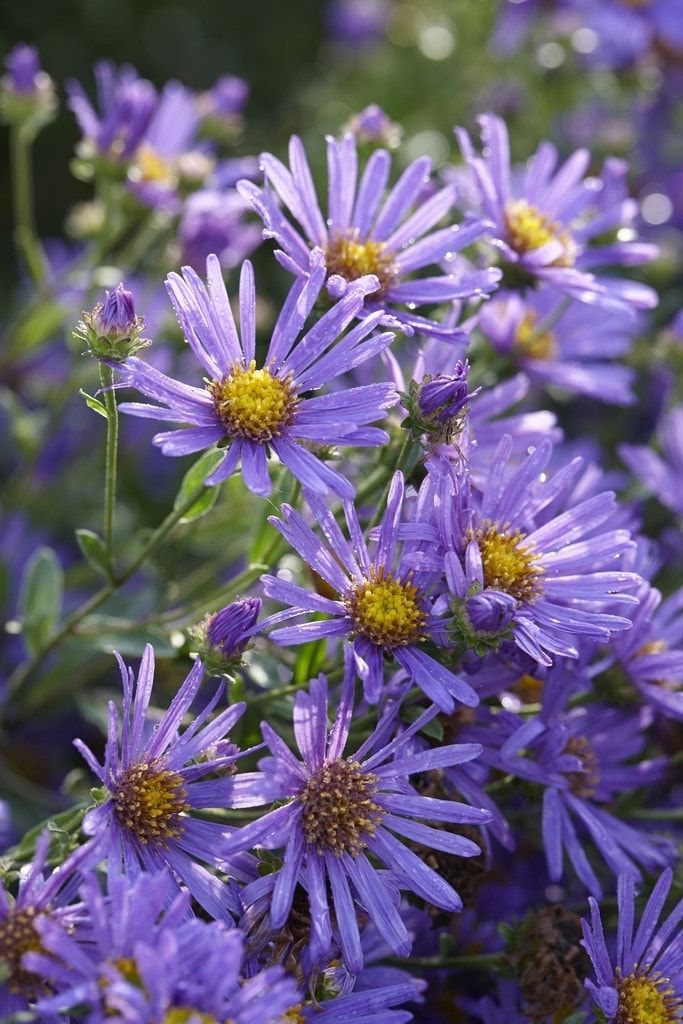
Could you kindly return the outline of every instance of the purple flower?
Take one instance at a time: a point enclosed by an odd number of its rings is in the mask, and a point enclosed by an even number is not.
[[[583,944],[591,959],[595,973],[595,981],[587,978],[586,985],[594,999],[597,1011],[608,1020],[673,1022],[679,1020],[683,997],[683,944],[681,940],[680,923],[683,918],[683,900],[679,901],[664,921],[660,920],[673,878],[672,869],[667,867],[660,875],[650,895],[637,927],[635,914],[636,876],[630,869],[621,874],[618,881],[618,919],[615,954],[609,954],[599,905],[594,898],[589,898],[591,915],[590,922],[582,921],[584,936]]]
[[[184,202],[178,230],[178,237],[181,249],[181,262],[199,272],[205,267],[208,256],[213,253],[217,255],[222,267],[230,269],[242,262],[261,242],[261,230],[256,224],[245,223],[245,213],[249,207],[234,189],[221,190],[206,188],[193,193]]]
[[[436,421],[442,423],[453,418],[466,407],[472,395],[469,391],[468,379],[469,365],[467,359],[463,362],[458,359],[452,374],[438,374],[434,376],[429,375],[420,383],[417,399],[421,414],[426,418],[432,418]]]
[[[251,876],[251,865],[244,861],[226,864],[220,851],[230,828],[192,815],[194,811],[231,806],[233,787],[230,770],[239,754],[215,755],[213,748],[220,743],[245,710],[244,703],[235,704],[209,720],[223,691],[221,687],[182,733],[178,731],[204,679],[204,665],[198,660],[178,691],[172,703],[152,730],[148,715],[154,676],[154,654],[151,645],[146,645],[136,681],[117,653],[123,686],[122,722],[113,701],[109,706],[109,725],[103,765],[99,763],[86,745],[78,739],[73,742],[102,784],[101,802],[86,813],[83,824],[84,834],[98,836],[105,846],[110,876],[122,872],[134,879],[142,869],[155,872],[167,867],[183,882],[200,904],[215,918],[229,921],[234,902],[227,886],[199,862],[216,867],[243,880]]]
[[[393,188],[386,193],[392,158],[385,149],[374,150],[359,181],[356,138],[348,133],[339,140],[327,138],[328,208],[326,215],[321,212],[303,145],[298,137],[292,136],[289,149],[290,169],[269,152],[261,155],[266,186],[262,189],[247,181],[237,187],[264,222],[264,237],[273,237],[284,252],[277,256],[286,268],[298,275],[308,275],[311,247],[319,247],[324,254],[328,290],[333,299],[342,296],[353,281],[366,274],[375,274],[378,284],[368,295],[360,316],[381,309],[396,317],[407,333],[420,332],[459,341],[467,338],[461,330],[413,312],[417,307],[478,298],[494,290],[501,274],[496,268],[460,274],[440,267],[455,259],[455,253],[484,235],[486,225],[468,222],[436,228],[451,212],[455,196],[455,186],[447,186],[425,195],[431,169],[429,157],[419,158],[409,165]],[[432,267],[432,276],[414,278],[411,274]]]
[[[3,969],[0,985],[0,1020],[10,1020],[25,1013],[47,990],[46,979],[42,974],[36,973],[24,962],[27,955],[43,951],[40,929],[41,922],[50,920],[52,929],[66,936],[80,921],[80,906],[74,902],[82,872],[98,861],[97,841],[85,843],[65,859],[59,867],[50,873],[46,871],[51,835],[46,830],[37,840],[33,859],[20,874],[18,891],[14,900],[0,884],[0,963]],[[50,1024],[57,1024],[62,1018],[49,1014],[40,1018]]]
[[[54,80],[41,68],[39,54],[36,48],[23,43],[18,43],[3,60],[8,71],[0,80],[0,114],[6,123],[20,125],[33,136],[39,128],[51,121],[57,113],[57,102]]]
[[[269,519],[314,571],[339,595],[336,599],[311,592],[292,582],[268,575],[262,577],[265,593],[290,607],[272,616],[264,625],[313,613],[317,620],[273,630],[271,636],[280,644],[300,644],[314,639],[346,636],[351,640],[354,660],[367,700],[376,704],[382,695],[385,657],[390,654],[406,672],[408,680],[418,686],[442,711],[453,712],[456,700],[471,707],[478,701],[471,687],[423,649],[425,644],[442,641],[444,622],[432,613],[434,571],[431,565],[421,571],[422,546],[426,539],[436,540],[431,530],[416,523],[405,528],[401,523],[404,486],[402,475],[397,471],[392,480],[385,514],[380,525],[375,550],[371,555],[352,504],[346,501],[344,510],[350,541],[345,537],[331,511],[313,495],[306,497],[324,538],[319,538],[300,514],[287,504],[282,506],[284,522],[274,517]],[[317,612],[329,616],[322,620]]]
[[[256,846],[283,851],[282,865],[275,878],[270,909],[271,925],[282,928],[290,912],[297,882],[301,881],[309,895],[311,931],[310,955],[313,965],[331,950],[333,910],[346,965],[352,972],[360,971],[363,961],[359,930],[359,904],[394,952],[406,956],[412,943],[396,904],[394,887],[404,888],[445,909],[459,912],[463,903],[452,887],[393,834],[457,856],[475,856],[480,848],[460,835],[412,819],[478,824],[490,819],[487,812],[452,801],[420,796],[407,781],[411,774],[468,761],[478,755],[478,745],[448,745],[418,753],[406,749],[413,735],[438,713],[435,706],[420,715],[411,726],[390,740],[398,719],[399,704],[387,713],[367,740],[351,755],[343,756],[352,722],[355,671],[352,657],[347,657],[343,688],[332,728],[328,734],[328,689],[324,676],[310,682],[310,694],[300,690],[295,698],[294,733],[303,760],[299,760],[265,721],[260,728],[272,755],[258,763],[262,774],[252,780],[252,803],[277,802],[279,806],[236,832],[226,843],[226,855]],[[375,862],[385,865],[385,870],[376,870]],[[248,794],[243,792],[244,807],[248,805]]]
[[[512,357],[516,365],[537,385],[588,396],[611,404],[628,405],[636,400],[632,389],[636,371],[616,361],[629,354],[636,330],[643,324],[613,311],[591,307],[585,303],[569,301],[553,288],[542,288],[522,296],[516,293],[499,293],[481,308],[477,326],[488,342],[501,354]]]
[[[657,305],[657,294],[642,283],[592,274],[592,268],[608,265],[630,266],[652,260],[657,254],[656,246],[636,241],[618,241],[590,246],[591,239],[633,222],[638,207],[625,193],[626,165],[621,161],[607,161],[601,178],[584,178],[589,162],[588,150],[577,150],[558,168],[558,153],[552,144],[544,141],[528,165],[517,173],[511,168],[507,127],[500,117],[486,113],[479,118],[484,154],[477,155],[467,131],[454,129],[462,151],[479,189],[483,218],[492,223],[493,243],[500,253],[509,280],[523,286],[541,281],[550,284],[576,300],[627,313]]]
[[[593,33],[595,44],[583,59],[593,67],[624,68],[634,64],[659,45],[660,51],[674,55],[683,53],[683,3],[679,0],[649,0],[637,3],[625,3],[621,0],[564,0],[568,7],[577,9],[581,17],[583,26]]]
[[[380,311],[340,337],[358,312],[374,279],[362,279],[302,336],[301,331],[318,298],[326,274],[321,252],[311,253],[310,276],[296,279],[275,325],[262,368],[256,365],[256,297],[251,263],[244,262],[240,279],[240,337],[236,327],[216,255],[207,260],[208,290],[191,268],[184,268],[183,277],[171,273],[166,284],[186,338],[205,373],[206,387],[198,388],[174,380],[134,357],[120,367],[122,380],[165,406],[122,402],[121,409],[134,415],[189,424],[185,430],[159,433],[153,439],[165,455],[180,456],[200,451],[218,442],[225,452],[224,460],[205,482],[212,486],[230,477],[240,463],[245,484],[253,492],[267,497],[272,490],[266,462],[271,451],[303,485],[316,493],[334,492],[349,499],[355,493],[351,483],[310,450],[310,446],[376,446],[389,439],[383,430],[365,425],[381,418],[398,397],[392,384],[377,384],[345,389],[340,392],[304,397],[382,350],[393,339],[390,333],[372,334],[384,317]],[[353,408],[353,420],[347,414]]]
[[[649,446],[623,443],[617,446],[619,455],[633,473],[659,501],[679,516],[683,516],[683,489],[680,484],[683,474],[683,404],[672,408],[663,415],[658,425],[657,438],[661,451],[661,455]]]
[[[399,145],[402,134],[402,129],[400,125],[392,121],[383,109],[376,104],[370,104],[359,112],[351,116],[341,130],[345,133],[351,133],[358,138],[360,143],[370,143],[384,145],[390,148],[395,148]]]
[[[234,1024],[280,1024],[289,1009],[301,998],[294,980],[285,976],[281,967],[267,968],[248,978],[243,973],[242,937],[237,930],[228,931],[222,923],[194,919],[188,912],[189,902],[183,893],[169,905],[169,877],[162,874],[155,876],[140,875],[132,884],[122,875],[111,880],[109,898],[105,901],[93,885],[83,893],[91,919],[94,941],[81,947],[45,928],[44,939],[57,959],[56,967],[44,958],[34,958],[36,967],[44,967],[61,991],[41,1002],[37,1008],[71,1010],[81,1018],[84,1005],[89,1011],[88,1024],[103,1024],[112,1019],[130,1024],[157,1024],[161,1021],[230,1021]]]
[[[664,600],[660,591],[644,580],[638,592],[639,603],[632,613],[633,627],[613,640],[611,655],[617,660],[644,700],[663,715],[681,720],[683,715],[683,587],[676,590]]]
[[[630,620],[614,613],[614,604],[635,604],[631,593],[640,582],[638,574],[614,568],[617,558],[635,545],[626,529],[605,529],[618,511],[614,494],[606,491],[588,497],[546,517],[545,509],[566,495],[583,460],[575,459],[550,476],[545,473],[552,453],[552,444],[543,441],[516,469],[509,465],[513,439],[506,435],[500,441],[480,496],[473,491],[468,477],[459,476],[454,467],[443,460],[431,463],[425,488],[425,504],[437,507],[437,530],[445,549],[445,569],[450,590],[457,599],[455,608],[474,590],[485,593],[490,589],[514,597],[517,606],[511,624],[515,643],[541,664],[551,665],[553,656],[578,657],[577,638],[595,642],[608,640],[612,633],[630,627]]]
[[[74,80],[67,80],[68,105],[75,115],[83,134],[84,154],[98,154],[116,162],[128,161],[141,143],[157,103],[157,92],[149,81],[140,78],[132,67],[126,65],[117,70],[113,63],[101,60],[95,66],[95,75],[100,113],[94,108],[80,83]]]

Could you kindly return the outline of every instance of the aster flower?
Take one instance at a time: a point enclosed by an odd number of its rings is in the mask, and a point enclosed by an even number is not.
[[[182,896],[166,909],[161,898],[170,880],[162,875],[150,879],[141,874],[128,894],[124,877],[117,878],[106,903],[94,892],[87,892],[94,928],[94,943],[87,949],[77,949],[73,943],[59,942],[46,930],[45,940],[53,945],[55,955],[66,958],[56,968],[45,962],[49,975],[56,974],[57,984],[63,983],[70,967],[75,983],[42,1003],[38,1007],[76,1009],[80,1020],[85,1004],[88,1024],[104,1024],[113,1019],[126,1024],[156,1024],[160,1021],[184,1021],[207,1020],[237,1024],[279,1024],[300,996],[295,982],[278,967],[268,968],[249,978],[243,975],[242,938],[237,930],[228,931],[221,922],[206,922],[187,915],[187,902]]]
[[[47,870],[47,860],[51,839],[50,833],[46,831],[38,838],[33,859],[20,874],[16,898],[12,899],[8,891],[0,884],[0,1019],[8,1021],[25,1012],[46,992],[45,977],[33,971],[24,961],[28,954],[43,951],[40,928],[41,921],[50,921],[52,928],[64,936],[75,927],[80,918],[80,908],[75,899],[82,872],[98,861],[97,842],[88,842],[71,854],[51,874]],[[49,1024],[62,1019],[49,1014],[41,1018]]]
[[[460,274],[442,270],[439,263],[453,261],[454,254],[482,236],[487,228],[480,222],[436,227],[452,211],[456,189],[450,185],[424,196],[431,169],[429,157],[415,159],[385,197],[391,162],[390,154],[382,148],[374,151],[359,182],[356,138],[348,133],[341,140],[327,139],[328,185],[328,215],[321,213],[306,155],[299,137],[291,137],[289,152],[291,170],[269,152],[261,155],[266,187],[261,188],[249,182],[240,182],[237,187],[264,222],[264,237],[273,237],[283,251],[277,258],[296,275],[308,275],[310,248],[319,247],[324,254],[329,294],[335,299],[343,295],[351,282],[366,274],[375,274],[378,284],[368,295],[360,316],[381,309],[391,313],[409,334],[415,331],[454,340],[465,340],[464,331],[413,312],[418,307],[482,297],[494,289],[501,275],[496,268]],[[432,276],[412,277],[430,267]]]
[[[240,752],[214,755],[214,747],[219,744],[245,710],[241,702],[220,712],[212,721],[210,717],[220,699],[222,686],[182,733],[178,731],[204,679],[204,665],[198,660],[152,732],[148,716],[154,676],[154,651],[148,644],[144,651],[136,681],[117,653],[123,688],[122,728],[116,706],[110,701],[107,743],[102,766],[82,740],[73,742],[102,784],[101,803],[86,812],[82,826],[86,835],[98,836],[104,844],[109,874],[125,873],[131,879],[144,870],[155,872],[167,867],[184,883],[195,898],[214,918],[228,920],[235,903],[226,885],[198,862],[211,865],[242,880],[251,877],[251,865],[243,859],[227,864],[221,854],[222,844],[231,829],[193,815],[193,811],[230,806],[234,787],[229,772]]]
[[[94,71],[100,112],[93,106],[81,84],[73,79],[67,81],[68,105],[75,115],[83,135],[79,149],[82,156],[89,158],[99,155],[120,163],[131,158],[141,142],[157,103],[157,91],[150,82],[141,78],[129,64],[117,69],[111,61],[101,61],[96,63]]]
[[[184,200],[178,231],[178,239],[181,250],[181,262],[199,272],[205,267],[208,256],[213,253],[217,255],[222,267],[230,269],[242,262],[261,242],[261,232],[258,225],[244,221],[247,205],[234,188],[223,189],[207,187],[192,193]]]
[[[499,293],[481,308],[477,326],[486,340],[502,355],[512,357],[515,363],[535,384],[577,394],[583,394],[605,402],[621,405],[633,404],[635,396],[632,390],[636,371],[616,361],[629,353],[638,323],[610,310],[596,309],[583,303],[569,301],[554,289],[541,288],[524,296],[514,293]]]
[[[111,1018],[114,1009],[107,1004],[110,987],[139,975],[135,951],[140,943],[156,948],[166,930],[176,930],[181,922],[191,917],[189,892],[181,892],[167,871],[155,874],[141,873],[133,881],[122,875],[108,875],[107,892],[103,893],[99,877],[89,874],[79,889],[82,928],[69,934],[49,918],[39,919],[36,925],[44,952],[33,952],[27,955],[26,965],[45,980],[47,993],[37,1004],[41,1017],[48,1013],[64,1013],[78,1009],[79,1019],[87,1012],[88,1024]]]
[[[558,168],[558,154],[551,142],[542,143],[533,159],[518,174],[511,168],[507,127],[501,118],[489,113],[480,116],[484,154],[478,157],[468,133],[457,127],[455,131],[464,157],[480,191],[483,218],[493,223],[492,240],[501,255],[509,279],[523,286],[541,281],[580,301],[632,315],[634,309],[656,306],[657,293],[642,283],[593,274],[593,268],[611,265],[629,266],[653,260],[658,252],[653,245],[631,240],[591,246],[592,238],[617,230],[636,219],[637,205],[625,195],[626,165],[618,161],[607,162],[600,178],[584,178],[590,156],[586,149],[577,150]]]
[[[425,485],[425,504],[429,505],[429,493],[436,510],[437,530],[444,545],[446,574],[458,610],[465,591],[500,592],[514,597],[517,608],[510,619],[507,605],[502,621],[520,648],[542,664],[552,664],[551,654],[578,658],[577,637],[595,642],[608,639],[614,631],[630,628],[630,619],[614,613],[614,605],[636,603],[632,592],[640,582],[638,574],[611,568],[619,556],[634,546],[628,530],[607,529],[617,510],[615,495],[607,491],[595,494],[545,518],[545,509],[564,497],[583,461],[578,457],[551,475],[545,474],[552,452],[552,444],[543,441],[521,465],[508,471],[513,439],[506,435],[500,440],[480,496],[473,493],[466,475],[458,476],[446,461],[433,463]]]
[[[332,728],[328,735],[328,687],[324,676],[310,682],[310,694],[299,690],[294,701],[294,733],[303,760],[299,760],[265,721],[260,728],[272,755],[258,762],[262,775],[252,780],[252,803],[278,802],[278,807],[235,832],[226,842],[225,855],[255,847],[283,851],[282,865],[274,880],[270,910],[272,928],[282,928],[289,915],[299,880],[309,895],[311,936],[310,955],[313,965],[331,949],[333,915],[347,968],[359,972],[363,962],[359,930],[359,913],[368,914],[394,953],[408,955],[411,939],[396,905],[394,889],[398,884],[440,908],[458,912],[463,904],[454,889],[400,840],[395,834],[456,856],[473,856],[479,852],[478,846],[466,838],[411,819],[477,824],[489,819],[488,812],[453,801],[419,796],[407,781],[411,774],[473,759],[480,749],[477,745],[452,745],[413,754],[408,745],[413,735],[438,713],[434,705],[392,740],[400,705],[385,714],[369,738],[351,755],[343,756],[352,721],[355,671],[352,658],[347,656],[342,692]],[[385,865],[385,871],[377,871],[372,861]],[[245,787],[244,806],[249,802]]]
[[[9,52],[4,61],[7,72],[0,79],[0,116],[5,123],[20,125],[32,134],[55,117],[57,109],[57,101],[54,81],[41,67],[39,54],[36,48],[20,42]]]
[[[306,590],[297,584],[268,575],[261,577],[266,595],[290,607],[264,621],[264,628],[288,618],[322,612],[327,618],[272,630],[271,636],[278,644],[297,644],[321,638],[349,637],[356,668],[363,682],[365,698],[375,704],[382,695],[385,657],[390,654],[406,672],[408,683],[413,682],[443,711],[452,712],[456,701],[473,707],[478,700],[472,688],[423,649],[428,642],[437,643],[443,638],[444,622],[432,613],[431,587],[436,575],[431,565],[421,571],[423,543],[436,540],[429,527],[421,528],[417,520],[412,527],[412,537],[403,538],[401,519],[404,491],[403,477],[398,471],[393,478],[375,549],[372,555],[361,529],[356,510],[349,501],[343,505],[350,540],[345,537],[331,511],[312,494],[306,498],[324,537],[320,539],[300,514],[286,503],[281,507],[284,521],[271,516],[270,521],[314,571],[340,596],[335,599]]]
[[[661,451],[661,455],[650,446],[623,443],[617,446],[619,456],[632,472],[657,499],[677,515],[683,518],[683,490],[681,486],[681,477],[683,473],[683,404],[673,407],[661,417],[657,431],[657,441]]]
[[[679,901],[664,921],[660,920],[673,878],[672,870],[668,866],[660,875],[650,895],[637,927],[635,905],[637,880],[633,871],[627,870],[619,876],[617,893],[619,914],[614,955],[609,954],[599,903],[590,897],[590,922],[583,920],[584,946],[591,959],[595,973],[595,981],[587,978],[586,985],[594,1000],[596,1010],[608,1020],[641,1022],[656,1021],[660,1024],[673,1024],[680,1020],[683,1003],[683,945],[679,928],[683,915],[683,900]]]
[[[240,278],[240,339],[235,325],[217,256],[207,259],[208,290],[190,267],[168,277],[167,288],[188,342],[209,379],[203,390],[174,380],[133,357],[121,369],[121,380],[167,406],[124,403],[119,408],[134,415],[191,424],[188,429],[157,434],[154,439],[165,455],[178,456],[197,452],[217,442],[226,449],[223,461],[205,482],[212,486],[230,477],[241,461],[244,483],[256,494],[267,496],[271,491],[266,459],[272,451],[304,486],[321,494],[330,489],[344,498],[354,495],[353,485],[309,450],[308,444],[374,446],[389,439],[383,430],[365,425],[379,419],[398,398],[392,384],[377,384],[345,389],[338,393],[304,397],[383,349],[393,339],[390,333],[372,334],[384,316],[378,312],[340,337],[357,313],[375,279],[363,278],[305,334],[300,333],[319,295],[325,275],[322,252],[311,253],[310,276],[296,279],[275,325],[262,369],[256,367],[255,311],[256,301],[253,271],[250,262],[244,262]],[[353,421],[347,414],[353,407]]]
[[[594,46],[584,56],[584,61],[593,67],[620,68],[631,66],[650,52],[657,49],[660,53],[683,54],[683,2],[679,0],[649,0],[645,3],[626,4],[617,0],[565,0],[566,5],[577,10],[583,26],[593,34]]]
[[[609,661],[613,659],[622,667],[642,698],[655,709],[667,717],[683,720],[683,588],[680,588],[664,599],[658,589],[643,581],[637,595],[639,602],[632,615],[633,627],[615,639],[610,648]]]

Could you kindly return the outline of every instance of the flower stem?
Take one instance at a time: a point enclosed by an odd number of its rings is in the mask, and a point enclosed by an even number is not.
[[[103,534],[110,580],[115,581],[115,571],[113,550],[116,498],[118,435],[118,412],[116,398],[113,386],[113,370],[100,361],[99,369],[107,418],[107,431],[105,465],[105,488]]]
[[[33,171],[31,153],[34,132],[25,126],[12,126],[10,141],[12,164],[13,168],[12,181],[15,224],[14,237],[18,252],[24,260],[30,274],[37,286],[41,286],[45,278],[45,263],[35,227],[33,196]]]

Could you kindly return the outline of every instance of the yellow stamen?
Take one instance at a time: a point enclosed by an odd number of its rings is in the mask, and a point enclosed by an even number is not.
[[[326,260],[328,275],[337,274],[349,282],[369,274],[375,274],[381,283],[377,292],[372,294],[380,295],[397,275],[392,254],[387,252],[385,242],[368,239],[360,242],[358,230],[354,229],[346,234],[336,233],[331,239],[326,250]]]
[[[290,376],[280,377],[274,376],[268,368],[257,369],[253,359],[248,367],[234,365],[227,376],[207,383],[207,388],[213,399],[215,411],[229,436],[243,438],[264,443],[281,434],[283,429],[292,423],[295,417],[298,402]]]
[[[617,980],[618,1006],[615,1020],[617,1024],[676,1024],[680,1019],[683,1001],[675,992],[668,979],[656,972],[648,976],[639,975],[634,972],[625,978],[621,978]]]
[[[524,545],[525,535],[519,529],[509,530],[509,523],[500,528],[498,524],[485,521],[476,529],[468,535],[467,540],[474,539],[478,544],[481,555],[485,586],[511,594],[518,602],[534,600],[540,590],[540,584],[544,573],[537,557],[529,546]]]
[[[543,360],[551,359],[556,355],[557,344],[555,335],[549,331],[538,332],[538,317],[529,310],[524,316],[515,333],[515,347],[522,357]]]
[[[187,793],[181,776],[173,770],[166,769],[160,759],[149,761],[139,761],[123,772],[117,782],[113,797],[115,816],[120,826],[128,831],[132,837],[144,844],[149,843],[162,849],[167,847],[169,840],[179,837],[185,831],[181,815],[189,806],[185,800]]]
[[[583,799],[588,799],[594,796],[600,779],[599,762],[593,746],[586,737],[574,736],[568,740],[563,752],[574,756],[580,761],[583,771],[569,771],[564,773],[569,783],[570,791],[575,795]]]
[[[322,852],[328,851],[338,858],[345,852],[357,857],[377,828],[382,816],[382,809],[372,798],[377,791],[378,777],[370,772],[365,772],[359,763],[350,758],[346,760],[338,759],[324,764],[307,782],[299,797],[300,802],[304,805],[301,821],[307,842]]]
[[[550,220],[547,216],[523,199],[508,201],[505,210],[505,220],[507,228],[507,240],[512,249],[521,254],[535,250],[552,241],[560,241],[565,251],[550,264],[554,266],[570,267],[574,265],[576,250],[575,244],[567,233],[561,231],[561,225]]]
[[[174,181],[175,176],[169,163],[162,157],[147,143],[143,143],[136,151],[134,161],[129,172],[131,179],[137,182],[157,182],[170,183]]]
[[[43,951],[39,935],[35,927],[35,922],[38,912],[36,908],[32,906],[21,909],[14,906],[9,908],[7,915],[0,919],[0,965],[7,974],[3,981],[10,993],[32,999],[47,991],[39,976],[22,968],[22,958],[26,953]]]
[[[377,570],[371,567],[369,577],[355,585],[350,595],[346,596],[345,603],[354,623],[355,629],[359,635],[383,647],[389,648],[417,643],[425,638],[424,627],[427,616],[419,605],[420,589],[412,584],[409,578],[403,581],[399,578],[395,579],[381,568]]]

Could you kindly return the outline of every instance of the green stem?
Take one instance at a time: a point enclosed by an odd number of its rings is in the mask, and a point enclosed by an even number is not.
[[[103,532],[107,562],[110,579],[115,580],[115,572],[113,548],[116,498],[118,437],[118,412],[116,398],[113,386],[113,370],[100,361],[99,369],[107,418],[107,428],[105,470],[105,490]]]
[[[13,171],[12,178],[13,197],[15,224],[14,237],[18,252],[23,258],[36,285],[41,286],[45,279],[45,263],[35,226],[33,195],[33,171],[31,155],[31,147],[34,137],[33,131],[24,126],[13,126],[10,140]]]
[[[112,580],[84,602],[70,614],[41,650],[17,667],[7,681],[5,691],[6,705],[10,706],[11,699],[21,691],[30,694],[30,690],[25,687],[25,682],[43,661],[47,654],[56,648],[86,617],[97,609],[111,596],[140,568],[144,565],[160,544],[184,516],[201,497],[208,488],[202,483],[186,500],[173,509],[147,540],[138,553]]]

